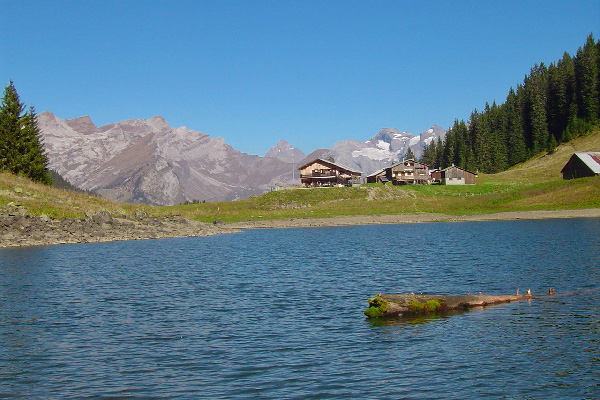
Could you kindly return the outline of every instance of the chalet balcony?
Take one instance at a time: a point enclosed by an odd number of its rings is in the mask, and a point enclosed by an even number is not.
[[[336,171],[318,172],[313,171],[311,174],[301,174],[301,178],[334,178],[337,176],[335,172]]]

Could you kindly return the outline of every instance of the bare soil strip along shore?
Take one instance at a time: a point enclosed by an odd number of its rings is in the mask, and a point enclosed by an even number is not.
[[[428,213],[414,214],[379,215],[336,216],[328,218],[294,218],[279,220],[260,220],[231,223],[205,223],[174,216],[158,218],[141,213],[131,216],[120,215],[114,216],[106,212],[90,213],[84,218],[53,219],[46,216],[34,216],[26,212],[8,211],[0,213],[0,247],[32,246],[41,245],[100,242],[181,237],[195,237],[238,232],[245,229],[264,229],[317,227],[442,222],[488,221],[501,220],[600,217],[600,207],[591,209],[544,211],[516,211],[481,215],[461,216]]]
[[[418,214],[376,215],[336,216],[328,218],[297,218],[278,220],[257,220],[245,222],[231,223],[226,225],[238,229],[284,228],[305,227],[317,227],[363,225],[419,223],[438,222],[456,222],[479,221],[512,220],[526,219],[525,220],[561,218],[595,218],[600,217],[600,208],[593,209],[559,210],[515,211],[499,213],[463,216],[458,216],[443,214],[424,213]]]

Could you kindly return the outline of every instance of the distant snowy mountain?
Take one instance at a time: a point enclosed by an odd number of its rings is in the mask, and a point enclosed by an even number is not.
[[[372,138],[366,142],[362,142],[354,140],[347,140],[335,143],[327,152],[322,153],[322,157],[332,157],[336,163],[343,165],[350,168],[362,171],[364,176],[370,174],[391,164],[402,160],[410,147],[417,159],[422,156],[424,147],[439,137],[444,138],[447,131],[436,125],[435,125],[417,136],[407,132],[401,132],[394,128],[384,128]]]

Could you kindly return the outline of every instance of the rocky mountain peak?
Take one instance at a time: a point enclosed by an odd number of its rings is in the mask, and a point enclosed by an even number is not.
[[[429,145],[433,139],[437,140],[438,137],[444,138],[445,136],[446,131],[444,129],[437,125],[433,125],[432,127],[421,133],[421,141],[423,141],[425,145]]]
[[[377,135],[376,135],[367,142],[375,144],[380,140],[390,144],[394,141],[406,137],[410,137],[414,136],[408,132],[401,132],[395,128],[384,128],[379,131]]]
[[[91,134],[96,132],[98,127],[94,124],[89,116],[81,117],[65,121],[68,126],[75,130],[87,135],[87,134]]]
[[[278,142],[276,146],[272,147],[264,156],[278,159],[285,162],[297,163],[304,159],[306,155],[299,149],[293,147],[286,141],[282,139]]]
[[[69,120],[62,120],[51,113],[41,113],[38,120],[49,162],[49,166],[72,184],[80,188],[93,191],[109,199],[126,202],[165,205],[181,204],[185,201],[200,200],[213,201],[242,199],[250,195],[267,192],[277,184],[294,184],[294,172],[291,164],[272,158],[265,159],[240,152],[228,145],[222,137],[214,139],[205,134],[182,127],[172,128],[163,117],[158,116],[148,119],[134,119],[111,124],[96,128],[88,116]]]
[[[166,130],[171,129],[171,127],[166,120],[162,117],[157,115],[152,118],[148,120],[146,120],[148,124],[152,126],[154,129],[161,130]]]

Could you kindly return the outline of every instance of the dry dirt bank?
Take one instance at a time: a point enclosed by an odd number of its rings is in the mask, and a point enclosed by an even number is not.
[[[600,208],[593,209],[542,211],[519,211],[469,216],[454,216],[443,214],[432,214],[428,213],[416,214],[382,215],[348,216],[340,216],[316,219],[306,218],[278,220],[253,221],[228,224],[228,226],[239,229],[280,228],[309,227],[317,227],[378,224],[394,224],[440,222],[483,221],[504,220],[565,218],[600,217]]]

